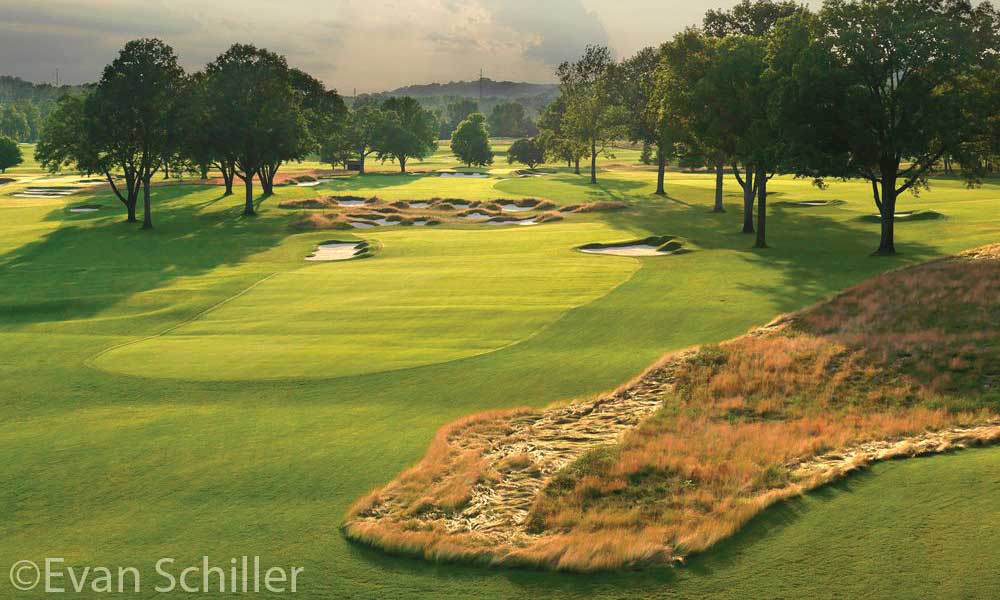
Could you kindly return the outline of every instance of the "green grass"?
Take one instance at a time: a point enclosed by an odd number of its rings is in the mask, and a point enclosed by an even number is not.
[[[302,598],[391,597],[807,597],[988,597],[999,585],[995,494],[1000,451],[986,450],[889,465],[767,514],[747,533],[686,569],[588,577],[433,565],[389,556],[346,543],[337,529],[348,504],[419,458],[438,427],[468,413],[494,407],[537,406],[611,389],[667,350],[725,339],[886,269],[998,240],[1000,185],[967,191],[959,181],[934,181],[931,191],[902,199],[899,210],[936,210],[946,218],[898,224],[898,259],[871,258],[878,227],[857,219],[873,211],[867,184],[838,182],[821,192],[805,182],[780,177],[770,184],[777,200],[844,199],[840,207],[773,208],[768,251],[750,251],[750,236],[740,235],[736,185],[727,180],[727,214],[711,214],[713,175],[668,174],[669,199],[652,196],[654,174],[646,170],[605,171],[597,188],[566,171],[544,178],[451,180],[434,177],[381,175],[305,188],[283,187],[262,203],[259,218],[241,218],[241,195],[223,199],[218,188],[187,186],[154,189],[154,232],[124,224],[118,202],[106,193],[55,200],[19,200],[0,187],[0,419],[0,568],[22,559],[61,556],[78,565],[144,566],[150,582],[154,560],[168,555],[184,561],[259,554],[269,563],[305,566]],[[540,197],[563,204],[621,198],[634,204],[628,211],[570,216],[565,222],[515,230],[464,225],[429,229],[382,229],[353,232],[380,245],[374,258],[344,263],[307,263],[302,259],[332,232],[294,233],[288,226],[295,212],[276,208],[279,200],[335,193],[377,194],[386,199]],[[581,255],[573,246],[664,234],[684,236],[690,254],[645,259]],[[109,206],[107,212],[70,214],[65,207],[84,202]],[[435,168],[456,166],[441,155]]]

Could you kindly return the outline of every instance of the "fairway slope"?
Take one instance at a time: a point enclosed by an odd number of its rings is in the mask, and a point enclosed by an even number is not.
[[[669,562],[706,549],[734,533],[766,507],[829,482],[876,461],[938,452],[999,441],[1000,244],[879,276],[819,305],[777,319],[764,327],[720,345],[667,355],[634,381],[605,397],[541,411],[525,409],[472,415],[442,429],[421,462],[383,488],[358,501],[349,512],[343,529],[350,539],[425,558],[586,571]]]

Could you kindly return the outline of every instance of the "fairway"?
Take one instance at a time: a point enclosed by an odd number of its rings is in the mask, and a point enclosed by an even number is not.
[[[507,178],[508,168],[496,168],[486,180],[414,175],[348,177],[314,187],[281,186],[259,204],[258,217],[242,218],[240,192],[227,199],[216,185],[155,186],[156,229],[146,233],[125,223],[120,203],[106,190],[46,200],[12,198],[14,187],[0,188],[0,376],[5,384],[0,433],[0,565],[57,554],[79,565],[138,565],[153,582],[152,564],[165,555],[193,564],[202,557],[260,556],[270,564],[305,566],[297,598],[550,598],[986,597],[998,588],[1000,448],[878,465],[868,472],[766,512],[735,538],[680,568],[586,576],[431,564],[392,556],[346,542],[338,528],[351,502],[421,458],[439,426],[465,415],[493,408],[546,405],[596,395],[634,376],[664,352],[731,338],[782,313],[814,303],[874,274],[998,240],[1000,187],[994,179],[971,191],[958,179],[935,179],[919,197],[902,196],[898,210],[934,210],[942,219],[896,223],[899,257],[872,258],[879,227],[862,219],[873,212],[870,187],[861,181],[833,182],[826,191],[786,176],[771,181],[768,250],[751,250],[752,236],[742,235],[738,188],[727,178],[725,214],[712,213],[713,174],[668,172],[666,198],[654,196],[655,174],[625,152],[603,162],[598,186],[564,168],[543,177]],[[460,225],[301,233],[289,227],[297,212],[278,208],[279,201],[337,194],[377,195],[389,200],[538,198],[564,205],[600,200],[625,201],[626,210],[568,215],[562,222],[519,228]],[[682,236],[688,253],[640,258],[583,254],[575,247],[655,236]],[[371,259],[307,263],[318,243],[362,238],[375,246]],[[441,151],[415,170],[457,166]],[[79,204],[101,204],[98,212],[70,213]],[[842,200],[822,206],[793,206],[810,200]]]

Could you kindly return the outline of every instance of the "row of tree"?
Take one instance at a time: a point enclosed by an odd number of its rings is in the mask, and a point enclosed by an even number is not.
[[[894,254],[893,226],[898,195],[923,189],[934,165],[956,165],[973,185],[1000,153],[1000,20],[989,2],[974,6],[965,0],[827,0],[817,13],[793,1],[745,0],[729,10],[708,11],[701,27],[686,30],[658,48],[647,48],[618,63],[606,47],[589,47],[580,59],[558,67],[562,93],[541,116],[539,139],[549,156],[579,167],[580,159],[590,157],[590,182],[597,182],[596,158],[614,141],[626,138],[645,145],[658,167],[656,194],[664,194],[664,166],[673,159],[689,166],[703,166],[716,170],[716,210],[722,210],[722,181],[730,171],[744,192],[744,232],[757,234],[756,246],[766,247],[767,183],[778,172],[813,178],[820,186],[827,178],[860,178],[868,180],[883,224],[878,254]]]
[[[265,195],[271,194],[277,173],[285,162],[299,160],[318,150],[334,164],[357,158],[363,174],[365,158],[374,153],[379,159],[396,161],[404,172],[408,159],[425,157],[436,149],[437,125],[434,115],[410,97],[391,97],[382,102],[362,103],[349,112],[341,96],[303,71],[289,67],[284,56],[251,45],[235,44],[196,74],[185,74],[172,48],[156,38],[129,41],[89,92],[64,95],[47,121],[35,154],[43,166],[55,172],[68,166],[86,174],[102,174],[125,207],[129,221],[136,221],[139,195],[143,198],[143,228],[152,228],[150,185],[156,173],[196,172],[206,179],[211,169],[221,173],[227,195],[232,194],[234,180],[242,180],[245,190],[244,215],[255,215],[253,182],[256,177]]]

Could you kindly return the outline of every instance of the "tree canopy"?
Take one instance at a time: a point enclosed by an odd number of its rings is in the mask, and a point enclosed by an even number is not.
[[[516,162],[524,164],[530,169],[534,169],[536,166],[545,162],[545,147],[535,138],[521,138],[512,143],[509,148],[507,154],[507,160],[510,165]]]
[[[5,173],[7,169],[18,165],[23,162],[22,154],[17,142],[5,136],[0,136],[0,173]]]
[[[451,138],[451,149],[454,155],[463,163],[470,167],[475,166],[487,166],[493,163],[494,155],[489,142],[489,132],[485,116],[480,113],[473,113],[459,124]]]
[[[411,158],[424,159],[437,149],[437,120],[432,112],[422,107],[413,97],[390,97],[381,106],[384,116],[377,130],[375,144],[377,155],[383,161],[390,157],[399,164],[401,172],[406,172],[407,160]]]

